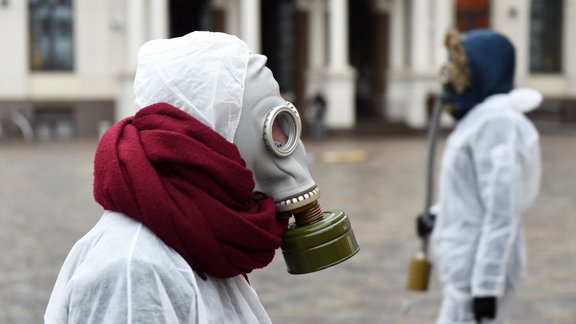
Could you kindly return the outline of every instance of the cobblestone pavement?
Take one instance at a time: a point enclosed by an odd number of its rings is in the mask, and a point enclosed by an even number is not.
[[[389,135],[363,138],[335,138],[322,142],[305,142],[310,155],[312,173],[322,191],[321,204],[325,209],[343,209],[350,217],[361,251],[353,258],[332,268],[311,274],[294,276],[287,274],[280,252],[269,267],[253,272],[249,277],[274,323],[432,323],[440,303],[440,288],[437,281],[432,281],[430,291],[424,294],[409,292],[404,289],[407,265],[418,245],[413,233],[413,219],[423,206],[424,170],[426,144],[423,135]],[[100,217],[101,209],[91,200],[92,160],[96,140],[72,141],[29,144],[0,141],[0,292],[0,323],[40,323],[48,299],[57,274],[70,248]],[[576,131],[545,133],[542,139],[544,169],[542,191],[526,222],[527,239],[529,251],[529,277],[517,301],[511,310],[510,323],[547,323],[576,324]]]

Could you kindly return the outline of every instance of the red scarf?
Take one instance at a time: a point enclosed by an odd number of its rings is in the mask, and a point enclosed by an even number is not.
[[[94,199],[107,210],[121,212],[143,223],[167,244],[174,249],[203,277],[205,273],[222,278],[248,273],[257,268],[262,268],[271,262],[287,227],[287,221],[276,217],[272,198],[262,193],[253,192],[255,185],[251,171],[247,168],[237,148],[217,133],[188,114],[165,103],[158,103],[140,110],[135,116],[127,118],[117,123],[104,134],[96,150],[94,170]]]

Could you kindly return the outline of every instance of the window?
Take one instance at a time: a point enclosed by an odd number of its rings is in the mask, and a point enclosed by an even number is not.
[[[533,73],[558,73],[562,71],[563,8],[563,0],[532,0],[530,31],[530,71]]]
[[[33,71],[69,71],[73,69],[74,61],[73,23],[72,22],[73,15],[72,6],[72,0],[29,0],[30,61],[30,66]]]
[[[489,27],[490,4],[488,0],[456,0],[456,22],[458,31],[465,32],[477,28],[485,28]]]

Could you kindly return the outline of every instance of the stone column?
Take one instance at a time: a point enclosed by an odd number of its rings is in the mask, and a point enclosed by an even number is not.
[[[411,35],[410,33],[411,49],[410,57],[411,69],[413,72],[420,73],[428,70],[431,64],[430,46],[430,42],[432,34],[430,30],[430,0],[412,0],[411,25]]]
[[[325,92],[328,107],[326,119],[326,124],[328,128],[337,129],[350,129],[354,127],[355,123],[355,100],[354,69],[349,65],[348,58],[348,0],[329,0],[328,4],[329,12],[329,58],[325,88]]]
[[[260,24],[261,20],[260,5],[260,0],[240,0],[240,22],[241,26],[240,31],[240,38],[245,41],[250,49],[254,53],[261,53],[261,39]]]
[[[326,38],[325,25],[326,9],[324,4],[324,0],[311,0],[309,8],[310,11],[309,16],[310,33],[308,49],[309,47],[309,60],[310,64],[307,73],[308,84],[307,95],[310,95],[316,91],[323,91],[323,87],[326,52],[325,51]]]
[[[330,44],[329,48],[330,52],[329,59],[330,57],[329,64],[332,67],[344,67],[348,65],[348,18],[347,16],[348,0],[329,0],[330,19],[329,23],[330,31]]]
[[[447,60],[447,53],[444,44],[446,33],[449,28],[455,25],[455,2],[452,0],[436,0],[434,3],[435,8],[433,10],[434,14],[433,27],[434,36],[431,45],[431,53],[433,53],[432,62],[432,88],[436,87],[438,95],[441,87],[438,81],[439,72],[441,67]],[[451,127],[453,124],[453,118],[446,113],[442,113],[440,123],[441,127]]]
[[[146,31],[144,23],[146,9],[142,0],[127,0],[126,11],[126,23],[125,36],[126,40],[125,55],[125,63],[124,68],[120,75],[120,90],[116,102],[115,115],[115,119],[119,120],[125,117],[132,115],[137,111],[134,103],[133,84],[134,77],[137,65],[137,53],[139,48],[146,40]]]
[[[168,21],[169,17],[168,6],[168,0],[149,0],[148,12],[150,24],[150,32],[149,39],[164,39],[169,37],[168,32]]]
[[[426,128],[428,117],[428,108],[429,96],[437,94],[438,90],[437,74],[434,68],[434,56],[436,52],[433,39],[434,39],[433,21],[436,14],[432,7],[432,3],[428,0],[412,0],[410,20],[410,63],[409,74],[406,82],[407,86],[407,100],[405,121],[411,128]]]
[[[137,65],[137,53],[140,46],[145,42],[146,38],[144,19],[145,11],[144,2],[141,0],[128,0],[126,10],[126,63],[127,72],[134,73]]]
[[[405,76],[407,72],[407,62],[406,58],[407,56],[406,45],[408,38],[406,27],[408,22],[405,21],[406,13],[406,0],[392,0],[390,12],[390,35],[389,58],[389,66],[387,82],[386,113],[387,118],[392,121],[403,121],[405,114],[408,96],[406,92]]]
[[[446,50],[444,46],[444,41],[447,30],[454,25],[454,0],[436,0],[434,11],[435,12],[434,19],[434,25],[433,30],[434,34],[432,46],[434,58],[432,59],[433,67],[438,71],[442,65],[446,62],[447,58]]]

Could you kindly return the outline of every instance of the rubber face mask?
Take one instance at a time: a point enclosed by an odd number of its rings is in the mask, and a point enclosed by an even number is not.
[[[266,59],[263,55],[251,55],[248,63],[242,112],[234,140],[249,169],[253,171],[256,186],[256,190],[264,192],[274,198],[277,212],[282,213],[288,213],[298,208],[309,204],[318,199],[319,191],[308,169],[306,152],[300,139],[301,129],[301,123],[300,116],[296,108],[281,97],[278,85],[269,69],[265,67]]]
[[[294,217],[294,221],[285,235],[282,244],[283,254],[290,273],[307,273],[323,269],[341,262],[353,255],[359,250],[347,216],[342,212],[323,212],[318,202],[320,192],[308,169],[307,156],[304,146],[300,138],[302,128],[300,115],[295,107],[280,96],[278,84],[270,71],[266,66],[266,56],[251,54],[248,62],[241,116],[235,135],[234,140],[248,168],[252,171],[256,185],[255,189],[273,197],[278,217]]]

